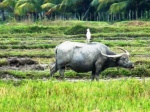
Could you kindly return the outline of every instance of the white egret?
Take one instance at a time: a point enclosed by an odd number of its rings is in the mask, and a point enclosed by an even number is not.
[[[91,37],[90,29],[87,29],[86,38],[87,36],[87,43],[90,43]]]

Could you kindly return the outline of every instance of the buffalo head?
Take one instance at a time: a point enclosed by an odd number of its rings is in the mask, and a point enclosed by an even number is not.
[[[129,60],[129,52],[125,50],[120,48],[120,49],[124,51],[124,53],[122,53],[114,55],[108,55],[101,52],[102,55],[108,57],[109,58],[113,58],[115,60],[116,64],[116,66],[118,66],[126,68],[134,68],[134,64]]]

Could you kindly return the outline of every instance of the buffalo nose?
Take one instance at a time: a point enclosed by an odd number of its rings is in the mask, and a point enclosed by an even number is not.
[[[132,62],[130,65],[130,68],[134,68],[134,64]]]

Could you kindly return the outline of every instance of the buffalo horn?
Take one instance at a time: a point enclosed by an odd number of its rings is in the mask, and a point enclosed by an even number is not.
[[[121,48],[118,48],[124,51],[126,53],[122,53],[114,55],[110,55],[104,54],[101,50],[101,54],[104,56],[109,57],[116,58],[120,57],[125,54],[128,55],[129,55],[129,52]]]
[[[128,51],[123,49],[124,48],[118,48],[125,52],[128,56],[130,55]]]
[[[116,58],[121,57],[124,53],[114,55],[110,55],[104,54],[101,50],[101,53],[102,55],[107,57]]]

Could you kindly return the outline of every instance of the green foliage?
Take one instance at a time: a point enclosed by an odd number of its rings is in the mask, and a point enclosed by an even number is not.
[[[123,47],[128,46],[136,47],[140,46],[144,46],[148,44],[149,43],[144,44],[139,41],[135,41],[125,40],[119,40],[121,41],[117,40],[119,41],[103,41],[104,43],[105,44],[112,47],[119,46]]]
[[[4,59],[0,59],[0,67],[4,65],[7,65],[7,60],[3,58]]]
[[[7,49],[9,50],[0,50],[1,52],[0,53],[0,57],[16,57],[14,56],[19,57],[54,57],[54,50],[50,49],[40,49],[42,50],[38,49],[30,49],[32,50],[29,49],[25,50],[24,48],[23,50],[17,49],[13,50]]]
[[[7,9],[13,10],[17,1],[18,0],[2,0],[1,4],[0,2],[2,8]]]
[[[126,77],[127,76],[131,76],[132,74],[132,72],[133,71],[122,68],[110,68],[108,69],[107,69],[101,73],[101,77],[107,77],[112,78],[110,77],[115,78],[125,76]]]
[[[16,26],[12,27],[14,26],[10,27],[4,26],[5,27],[1,26],[3,27],[0,31],[2,33],[8,33],[8,32],[13,34],[14,33],[44,33],[44,32],[52,34],[58,34],[63,32],[61,31],[65,29],[65,27],[52,27],[48,26],[50,27],[42,26],[35,25],[27,26],[28,25],[22,26],[23,25],[19,26]]]
[[[150,82],[148,79],[147,81],[141,80],[142,81],[131,79],[125,80],[121,79],[123,80],[112,81],[90,82],[78,82],[56,81],[48,81],[28,80],[13,82],[15,81],[4,81],[0,80],[0,95],[1,99],[0,110],[4,112],[7,111],[11,112],[16,111],[22,111],[27,112],[31,111],[36,111],[63,112],[61,111],[70,112],[76,112],[107,111],[134,111],[138,112],[145,111],[150,111],[149,105],[150,93],[149,86],[150,88]]]
[[[65,34],[71,35],[69,34],[73,35],[80,34],[85,34],[86,32],[86,27],[85,27],[81,25],[77,25],[73,27],[72,27],[65,32]]]
[[[149,78],[150,74],[150,69],[148,69],[144,66],[140,66],[142,67],[138,67],[133,70],[132,75],[135,76],[140,76],[140,77],[144,76],[148,76]]]
[[[127,7],[128,3],[128,1],[122,1],[124,2],[114,3],[110,6],[109,12],[115,14],[125,11]]]
[[[46,3],[42,5],[41,4],[41,8],[46,11],[50,9],[56,5],[52,3]]]
[[[63,14],[67,16],[73,13],[74,14],[76,15],[76,19],[81,19],[83,18],[81,15],[83,14],[88,16],[83,17],[86,20],[91,20],[91,16],[92,16],[92,20],[96,20],[98,18],[95,16],[95,12],[96,13],[102,12],[102,16],[104,15],[113,14],[124,14],[121,18],[117,16],[114,17],[118,19],[118,20],[125,19],[131,19],[131,10],[132,12],[132,19],[136,19],[141,18],[144,16],[145,20],[149,18],[149,14],[145,10],[149,11],[149,6],[150,4],[148,0],[139,0],[141,1],[135,0],[89,0],[85,2],[84,0],[3,0],[0,4],[0,8],[3,9],[2,13],[4,18],[5,16],[4,10],[5,12],[9,11],[11,18],[15,15],[15,19],[20,17],[19,21],[22,17],[27,19],[31,19],[38,20],[40,15],[42,19],[46,17],[53,19],[57,19],[53,16],[50,16],[54,14],[63,15]],[[106,22],[107,20],[109,16],[108,16],[104,18]],[[128,15],[126,14],[130,15],[130,18],[125,16]],[[33,17],[30,16],[34,15],[33,16]]]
[[[34,71],[30,70],[31,71],[27,70],[29,71],[14,70],[1,70],[0,72],[0,76],[6,75],[7,74],[16,78],[17,79],[38,79],[45,78],[49,77],[49,70],[47,71],[36,71],[32,70]]]
[[[90,31],[93,33],[98,33],[99,32],[98,28],[91,27],[89,26],[77,25],[75,26],[74,26],[69,29],[64,33],[67,35],[75,35],[82,34],[86,34],[87,27],[91,29]]]
[[[110,25],[101,23],[93,22],[91,23],[87,22],[83,22],[71,21],[66,23],[63,21],[59,21],[59,23],[53,24],[48,26],[38,24],[36,25],[32,24],[28,25],[29,24],[15,25],[4,25],[0,26],[0,32],[1,34],[6,36],[7,37],[11,37],[14,35],[19,36],[19,35],[23,36],[24,34],[27,35],[38,38],[42,36],[42,37],[46,36],[53,37],[61,37],[62,39],[62,35],[59,34],[64,34],[65,39],[66,38],[69,37],[73,37],[73,35],[79,38],[84,37],[85,37],[86,29],[89,28],[90,28],[91,32],[93,37],[121,37],[119,38],[126,37],[130,37],[134,38],[139,37],[149,37],[150,35],[149,31],[150,29],[147,25],[149,25],[149,23],[146,24],[140,27],[132,26],[126,26],[131,22],[126,23],[126,24],[122,22],[123,23],[115,23],[114,25]],[[64,23],[65,25],[62,24]],[[49,24],[48,22],[47,24]],[[136,22],[135,23],[136,25]]]
[[[42,11],[41,8],[42,3],[43,5],[43,0],[18,0],[15,6],[14,14],[15,13],[17,15],[25,15],[31,13],[38,13]]]

